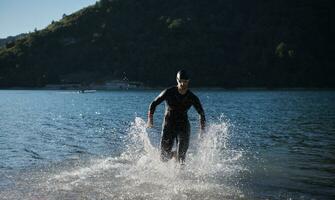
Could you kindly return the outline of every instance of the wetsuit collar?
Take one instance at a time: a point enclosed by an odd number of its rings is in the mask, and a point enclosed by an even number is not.
[[[177,92],[181,95],[186,95],[189,91],[189,90],[188,88],[184,94],[180,93],[179,88],[178,90],[178,86],[176,86]]]

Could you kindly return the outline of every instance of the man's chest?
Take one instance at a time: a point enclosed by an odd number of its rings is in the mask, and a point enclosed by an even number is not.
[[[192,101],[190,97],[191,96],[187,94],[183,95],[177,94],[172,94],[174,95],[170,95],[169,98],[166,99],[166,101],[168,105],[168,106],[173,107],[182,107],[186,108],[191,106],[192,105]]]

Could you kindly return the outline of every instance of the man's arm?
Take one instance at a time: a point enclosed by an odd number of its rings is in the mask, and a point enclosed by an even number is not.
[[[149,107],[148,116],[148,127],[152,127],[153,125],[153,115],[157,106],[158,105],[165,100],[166,96],[167,90],[165,90],[161,92],[154,100],[150,105]]]
[[[205,114],[202,106],[200,101],[198,97],[194,95],[193,105],[198,113],[200,117],[200,124],[201,130],[204,130],[206,125],[206,123]]]

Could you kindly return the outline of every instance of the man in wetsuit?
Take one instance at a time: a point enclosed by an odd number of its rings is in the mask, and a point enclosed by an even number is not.
[[[176,141],[177,147],[176,157],[178,161],[182,164],[184,164],[186,153],[189,145],[190,133],[190,126],[187,113],[191,106],[194,106],[196,110],[200,115],[200,119],[201,135],[205,127],[205,116],[204,111],[200,102],[199,98],[188,89],[189,78],[185,70],[180,70],[177,74],[177,86],[171,87],[161,92],[150,105],[148,113],[148,127],[153,127],[153,115],[155,111],[157,105],[166,100],[166,108],[163,126],[161,141],[161,157],[162,161],[167,161],[173,157],[174,153],[171,151],[175,140]]]

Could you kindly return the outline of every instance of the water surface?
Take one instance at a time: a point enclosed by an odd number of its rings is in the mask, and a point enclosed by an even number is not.
[[[335,91],[194,91],[200,98],[206,113],[208,128],[206,136],[199,141],[198,134],[199,127],[197,113],[193,108],[188,112],[192,128],[191,144],[187,156],[187,166],[182,168],[172,160],[165,164],[159,161],[159,146],[160,132],[164,109],[163,103],[157,108],[154,119],[155,128],[146,130],[145,121],[148,105],[160,91],[113,91],[82,94],[75,91],[49,91],[5,90],[0,92],[0,199],[194,199],[333,199],[335,195],[334,189],[335,181]]]

